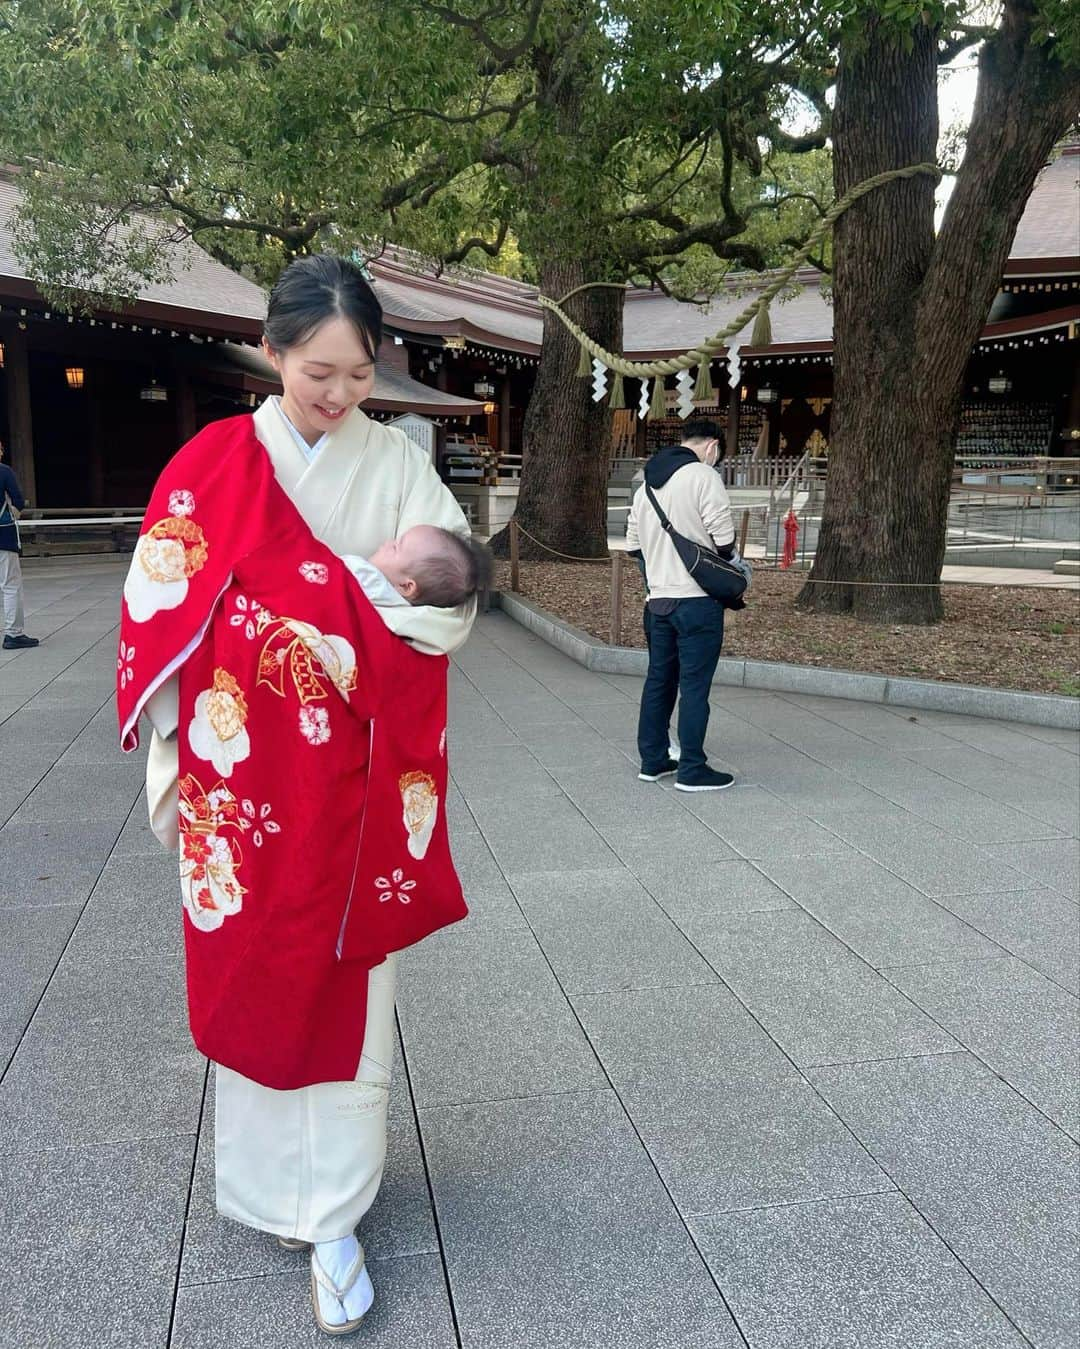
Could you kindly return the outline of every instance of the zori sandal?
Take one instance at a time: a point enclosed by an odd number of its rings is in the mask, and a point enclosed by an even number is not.
[[[351,1333],[358,1329],[364,1316],[374,1302],[374,1290],[365,1266],[365,1255],[363,1247],[358,1243],[357,1255],[349,1269],[341,1286],[336,1285],[323,1268],[314,1247],[311,1252],[311,1295],[315,1319],[320,1329],[330,1335],[343,1335]],[[337,1323],[326,1321],[320,1302],[320,1287],[333,1300],[344,1319]],[[364,1306],[359,1316],[349,1319],[344,1300],[355,1286]]]

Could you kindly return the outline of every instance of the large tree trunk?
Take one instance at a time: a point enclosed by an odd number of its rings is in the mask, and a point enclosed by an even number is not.
[[[967,362],[999,283],[1015,229],[1038,172],[1075,111],[1076,96],[1052,52],[1031,42],[1031,3],[1008,0],[1002,30],[984,47],[979,92],[965,157],[940,236],[933,238],[933,180],[923,176],[880,187],[840,218],[835,245],[834,398],[828,486],[816,559],[799,604],[817,611],[850,611],[862,619],[931,624],[943,614],[939,582],[944,552],[953,450]],[[872,17],[840,57],[834,123],[834,171],[837,194],[884,170],[935,159],[937,138],[936,33],[917,26],[910,51],[891,39],[885,26]]]
[[[607,489],[611,455],[612,415],[607,399],[593,403],[591,379],[575,377],[579,362],[579,345],[560,321],[545,312],[541,359],[525,418],[522,474],[515,517],[522,529],[522,556],[551,558],[551,550],[574,557],[601,557],[607,554]],[[594,289],[571,299],[565,308],[572,318],[608,350],[622,350],[622,290]],[[575,287],[605,274],[600,265],[586,261],[549,263],[542,268],[540,283],[543,293],[558,299]],[[497,554],[505,557],[508,547],[506,530],[491,541]]]

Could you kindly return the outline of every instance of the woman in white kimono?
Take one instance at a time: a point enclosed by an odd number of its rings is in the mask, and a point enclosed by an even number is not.
[[[316,537],[338,554],[371,554],[380,543],[422,523],[469,535],[464,515],[421,449],[398,431],[370,420],[359,408],[373,388],[382,317],[378,300],[355,265],[323,254],[297,260],[287,268],[271,292],[263,346],[283,382],[284,397],[268,399],[253,416],[256,435],[271,459],[276,477]],[[311,1249],[313,1306],[320,1328],[338,1335],[356,1328],[375,1297],[354,1229],[378,1193],[386,1150],[386,1117],[393,1047],[395,956],[370,972],[363,1052],[355,1081],[324,1083],[293,1091],[275,1091],[216,1065],[216,1206],[223,1215],[276,1236],[289,1249]],[[147,770],[148,803],[153,831],[167,847],[177,848],[177,694],[175,677],[150,697],[146,710],[153,727]],[[466,641],[475,613],[474,601],[455,610],[403,605],[380,610],[391,629],[426,652],[449,653]]]

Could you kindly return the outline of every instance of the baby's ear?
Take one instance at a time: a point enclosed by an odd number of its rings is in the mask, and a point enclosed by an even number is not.
[[[401,594],[411,603],[417,599],[419,592],[419,587],[416,581],[412,578],[405,578],[398,587]]]

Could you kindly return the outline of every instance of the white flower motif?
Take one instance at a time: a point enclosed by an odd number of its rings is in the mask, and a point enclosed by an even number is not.
[[[195,498],[191,491],[184,489],[179,489],[171,492],[168,501],[168,510],[171,515],[178,517],[190,516],[195,510]]]
[[[320,585],[327,585],[329,578],[329,570],[325,564],[313,561],[304,561],[298,568],[300,575],[309,583]]]
[[[299,730],[310,745],[317,747],[325,744],[331,739],[331,730],[327,708],[306,706],[300,708],[299,717]]]
[[[240,818],[237,822],[240,829],[244,831],[252,830],[256,821],[260,827],[255,827],[250,839],[255,847],[261,847],[265,841],[264,832],[271,835],[281,833],[281,827],[271,816],[272,806],[268,803],[263,803],[257,812],[254,802],[250,799],[246,798],[241,801],[241,809],[245,818]]]
[[[230,626],[238,627],[243,626],[245,636],[250,640],[254,639],[257,634],[257,629],[255,619],[265,612],[254,600],[250,603],[244,595],[236,595],[234,604],[237,611],[229,617]]]
[[[174,609],[183,603],[188,594],[189,582],[185,570],[185,551],[182,542],[169,538],[159,538],[146,534],[139,539],[122,592],[132,618],[136,623],[146,622],[161,610]]]
[[[411,891],[415,889],[416,881],[412,879],[405,880],[403,869],[396,868],[389,878],[380,876],[374,879],[374,885],[380,892],[378,896],[379,903],[385,903],[395,899],[405,906],[411,902]]]
[[[121,640],[119,647],[117,665],[121,690],[125,689],[128,683],[134,679],[134,671],[132,667],[136,654],[134,645],[128,646]]]
[[[195,714],[188,727],[188,739],[192,750],[201,759],[212,764],[222,778],[230,777],[235,764],[249,758],[251,746],[249,735],[245,728],[247,716],[247,702],[237,682],[226,670],[215,669],[213,687],[200,693],[195,700]]]

